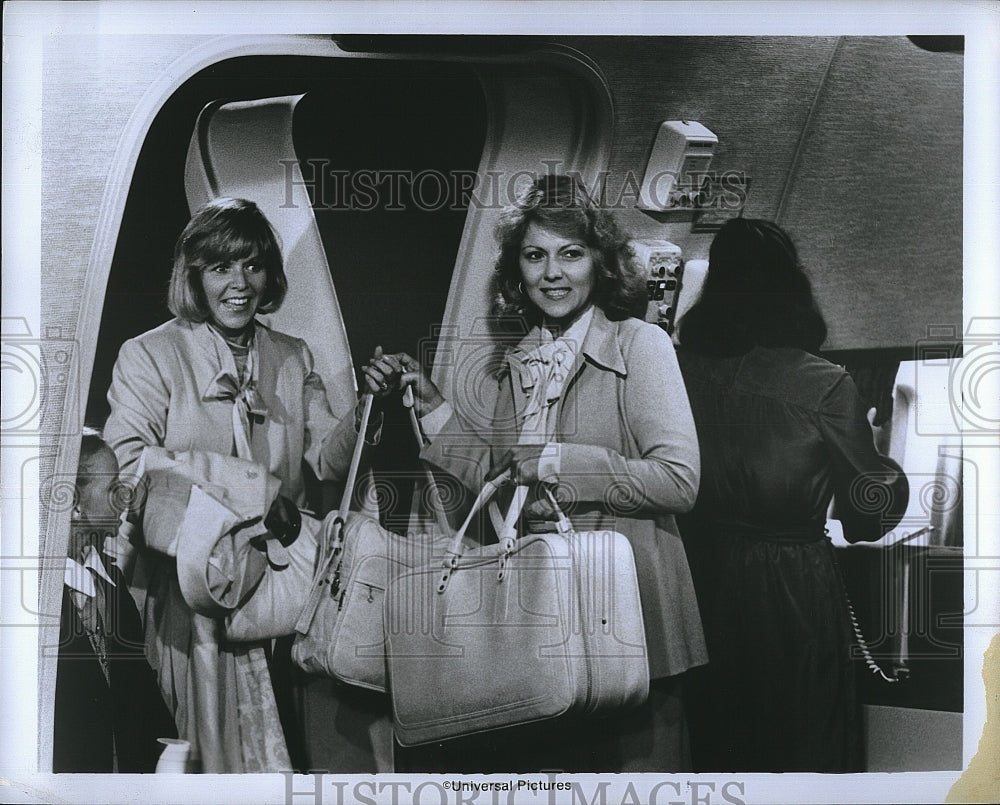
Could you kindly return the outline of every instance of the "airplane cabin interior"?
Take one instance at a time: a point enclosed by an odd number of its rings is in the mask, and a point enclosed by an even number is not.
[[[440,387],[482,394],[482,366],[461,356],[484,336],[500,199],[533,175],[556,169],[599,189],[633,237],[649,281],[646,319],[673,334],[704,280],[711,238],[725,220],[741,217],[773,219],[793,235],[830,329],[822,355],[847,368],[875,413],[877,443],[909,474],[911,503],[899,526],[881,542],[851,546],[834,536],[836,552],[867,647],[886,676],[860,670],[869,772],[951,770],[962,766],[964,522],[981,495],[949,409],[963,346],[963,53],[953,39],[898,36],[666,37],[624,36],[174,36],[152,43],[122,36],[119,59],[110,59],[102,37],[81,37],[61,54],[51,44],[55,70],[47,75],[43,222],[57,247],[43,251],[43,295],[52,295],[46,325],[75,340],[76,381],[53,388],[47,406],[54,433],[60,420],[100,425],[107,416],[112,367],[123,342],[172,318],[165,302],[175,240],[194,209],[217,195],[252,198],[273,222],[281,240],[291,290],[281,310],[261,320],[308,343],[336,414],[350,412],[360,385],[355,371],[377,347],[418,350]],[[405,535],[420,516],[418,455],[403,406],[386,405],[383,440],[371,457],[376,508],[384,526]],[[43,452],[43,470],[66,474],[75,465],[79,443],[55,439]],[[68,513],[42,511],[45,554],[60,555],[67,539]],[[335,507],[338,490],[312,480],[309,503],[318,512]],[[647,177],[676,169],[676,184],[650,201]],[[43,577],[42,610],[56,610],[61,577]],[[46,714],[54,676],[43,658],[39,695]],[[83,99],[98,82],[105,102],[95,108]]]

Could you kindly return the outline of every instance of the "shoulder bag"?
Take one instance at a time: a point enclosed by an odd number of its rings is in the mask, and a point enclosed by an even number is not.
[[[307,673],[331,677],[345,683],[383,692],[386,688],[385,630],[383,620],[385,592],[392,579],[401,572],[432,561],[434,542],[427,534],[405,538],[383,528],[371,517],[349,510],[364,441],[359,434],[339,512],[331,514],[320,533],[318,559],[306,603],[295,625],[297,635],[292,647],[292,660]],[[360,434],[365,432],[372,405],[372,395],[365,395]]]

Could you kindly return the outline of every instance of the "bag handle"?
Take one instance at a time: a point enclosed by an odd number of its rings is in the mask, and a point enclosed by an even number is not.
[[[329,559],[337,550],[342,542],[343,528],[350,509],[365,443],[365,434],[367,430],[373,405],[373,394],[365,393],[362,397],[362,411],[358,428],[358,435],[354,448],[337,517],[334,522],[335,530],[335,536],[333,540],[329,539],[328,535],[324,533],[324,559]]]
[[[374,398],[372,394],[367,392],[361,396],[363,407],[358,430],[358,434],[339,511],[338,518],[341,530],[349,513],[364,446],[364,436],[370,421]],[[432,505],[440,527],[446,532],[450,529],[445,518],[440,493],[432,472],[425,467],[424,471],[432,490]],[[403,403],[408,408],[412,429],[419,448],[424,446],[424,437],[414,410],[414,399],[411,385],[407,386],[403,395]]]
[[[516,538],[516,523],[526,500],[526,494],[522,495],[515,494],[511,509],[506,517],[502,516],[495,501],[489,502],[489,513],[498,536],[512,534]],[[557,533],[565,536],[575,532],[572,522],[562,510],[555,496],[548,485],[543,485],[543,489],[556,516],[555,526]],[[514,511],[515,502],[518,510]],[[519,489],[527,490],[526,486]]]
[[[447,534],[451,529],[445,513],[439,488],[432,471],[424,464],[423,469],[430,494],[430,505],[437,523],[443,534]],[[411,427],[419,448],[425,447],[426,441],[415,410],[415,403],[412,385],[407,385],[404,390],[402,400],[404,405],[408,410]]]
[[[503,484],[507,482],[510,476],[510,471],[508,470],[495,478],[486,482],[474,501],[470,510],[462,524],[454,536],[451,545],[446,549],[442,563],[444,570],[438,584],[437,592],[442,593],[445,589],[452,573],[458,566],[459,561],[463,553],[463,540],[473,518],[492,497]]]
[[[507,470],[501,475],[484,485],[466,518],[445,555],[443,562],[444,570],[438,584],[438,592],[443,593],[452,574],[457,567],[463,553],[463,538],[475,514],[489,501],[490,513],[498,533],[500,548],[498,582],[503,580],[508,557],[512,553],[517,539],[517,523],[527,499],[529,487],[525,485],[518,485],[514,492],[510,507],[502,522],[498,523],[498,511],[495,502],[491,500],[499,487],[509,479],[511,471]],[[544,491],[557,516],[556,529],[559,534],[566,536],[574,532],[571,521],[563,512],[549,486],[544,486]]]
[[[445,567],[454,568],[463,553],[462,545],[464,537],[473,518],[478,512],[493,496],[502,485],[507,482],[510,476],[509,470],[484,484],[465,519],[453,538],[452,543],[446,551],[444,561]],[[519,513],[520,506],[516,509]],[[516,521],[516,513],[513,521]]]

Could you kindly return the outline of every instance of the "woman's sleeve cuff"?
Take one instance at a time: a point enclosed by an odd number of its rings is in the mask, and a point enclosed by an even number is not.
[[[444,428],[453,413],[453,407],[446,401],[434,409],[420,418],[421,427],[429,440],[433,441],[440,433]]]

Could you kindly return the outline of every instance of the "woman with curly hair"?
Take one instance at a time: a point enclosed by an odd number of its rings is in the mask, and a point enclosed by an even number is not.
[[[450,404],[409,354],[376,355],[364,370],[368,387],[377,394],[401,384],[414,386],[417,410],[431,442],[421,455],[426,462],[457,477],[469,491],[479,491],[485,480],[507,470],[534,490],[525,509],[531,527],[553,531],[544,486],[554,489],[578,530],[617,530],[628,537],[635,555],[652,684],[649,698],[642,708],[601,721],[519,728],[466,741],[463,751],[449,744],[440,770],[532,772],[553,768],[579,772],[682,771],[690,765],[679,687],[682,673],[707,661],[691,578],[673,515],[691,507],[698,489],[699,461],[694,425],[671,341],[664,331],[631,315],[646,305],[645,279],[638,274],[628,240],[610,213],[593,203],[579,183],[568,176],[547,175],[535,181],[502,218],[497,230],[500,252],[495,268],[496,314],[519,317],[527,334],[508,352],[497,375],[498,395],[491,427],[482,429],[479,418]]]
[[[773,222],[738,218],[722,226],[711,245],[709,270],[700,298],[681,321],[679,359],[697,424],[702,466],[701,486],[694,510],[679,520],[694,574],[711,662],[688,681],[695,770],[707,772],[852,772],[860,769],[860,722],[850,650],[854,638],[842,580],[824,527],[832,496],[848,542],[876,540],[896,525],[907,507],[908,480],[895,462],[877,453],[863,403],[849,374],[814,354],[826,338],[826,328],[791,238]]]

